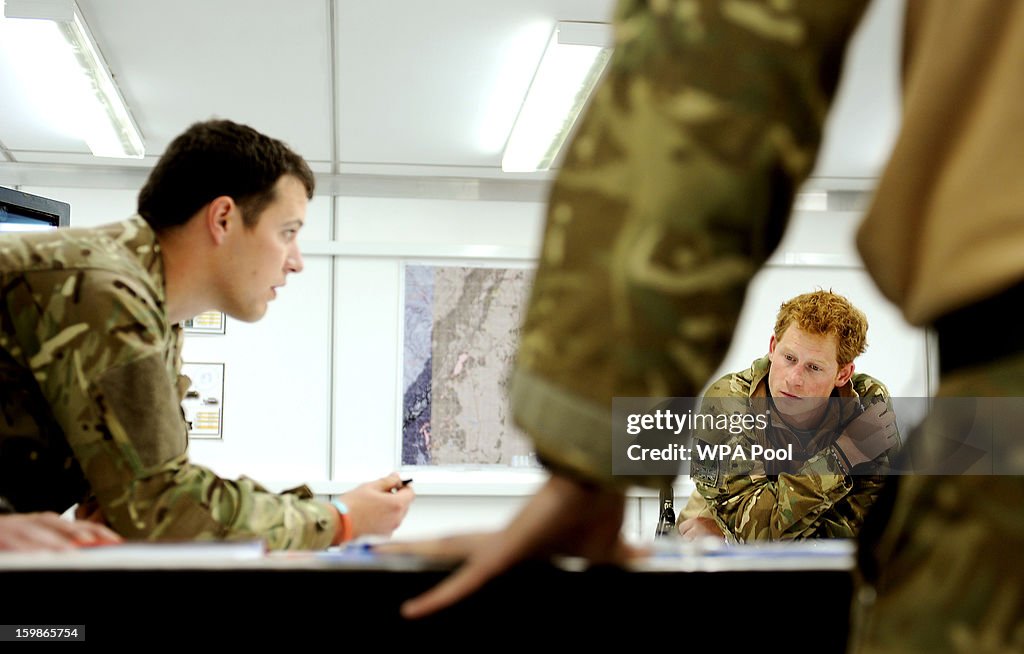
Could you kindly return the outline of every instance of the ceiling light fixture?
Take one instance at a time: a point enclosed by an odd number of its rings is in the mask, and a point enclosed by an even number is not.
[[[507,141],[502,161],[502,170],[506,172],[528,172],[549,170],[555,162],[562,147],[601,76],[610,57],[612,49],[612,31],[609,25],[602,23],[564,22],[558,22],[543,55]]]
[[[6,0],[4,14],[8,21],[10,27],[18,27],[32,34],[25,39],[35,50],[20,59],[18,64],[34,68],[27,74],[51,81],[51,85],[72,94],[66,101],[75,123],[74,129],[85,141],[95,156],[127,158],[142,158],[145,152],[142,136],[129,111],[76,3],[72,0]]]

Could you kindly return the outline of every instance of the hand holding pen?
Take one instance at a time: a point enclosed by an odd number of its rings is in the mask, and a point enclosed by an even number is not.
[[[399,526],[415,496],[410,484],[412,479],[403,480],[396,472],[387,476],[361,485],[339,497],[347,509],[351,523],[352,533],[348,535],[349,539],[357,538],[368,535],[389,535]]]
[[[409,478],[407,479],[402,479],[398,485],[391,488],[391,493],[395,493],[408,485],[412,483],[413,479]]]

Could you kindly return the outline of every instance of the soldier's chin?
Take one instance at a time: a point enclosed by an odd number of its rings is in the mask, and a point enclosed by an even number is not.
[[[813,410],[812,403],[805,398],[796,398],[785,396],[773,398],[777,409],[783,414],[797,416],[806,413],[811,410]]]
[[[804,398],[794,397],[780,394],[772,398],[777,406],[786,406],[795,408],[800,406]]]
[[[794,398],[783,397],[781,400],[776,397],[775,404],[780,413],[788,417],[795,418],[812,415],[819,410],[823,403],[822,399],[814,397]]]
[[[252,323],[261,319],[267,312],[268,306],[266,302],[256,307],[251,307],[247,309],[228,311],[224,312],[230,317],[240,321]]]

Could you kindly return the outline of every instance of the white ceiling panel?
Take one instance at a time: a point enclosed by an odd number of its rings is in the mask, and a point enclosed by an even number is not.
[[[147,154],[161,154],[170,140],[193,122],[217,116],[244,122],[286,141],[309,159],[330,161],[330,79],[328,5],[324,0],[300,0],[286,3],[272,0],[78,0],[80,7],[145,138]],[[26,149],[51,150],[50,143],[40,142],[35,149],[3,132],[0,137],[11,151]]]
[[[338,57],[339,156],[344,162],[499,167],[502,148],[557,20],[609,22],[614,4],[611,0],[446,0],[431,2],[385,0],[377,2],[340,2],[337,19]]]
[[[324,189],[351,189],[348,179],[368,175],[393,178],[454,177],[524,182],[549,180],[550,174],[508,176],[500,171],[501,150],[555,22],[560,20],[609,21],[615,0],[291,0],[77,0],[146,139],[147,157],[142,162],[92,158],[84,144],[47,124],[45,110],[27,105],[22,85],[10,64],[18,55],[5,52],[0,42],[0,184],[47,174],[65,179],[72,169],[150,167],[172,138],[193,122],[217,116],[245,122],[292,145],[322,173],[339,177]],[[879,0],[849,56],[853,67],[830,125],[816,176],[832,178],[874,178],[889,149],[898,121],[895,68],[901,0]],[[83,184],[104,177],[83,175]]]

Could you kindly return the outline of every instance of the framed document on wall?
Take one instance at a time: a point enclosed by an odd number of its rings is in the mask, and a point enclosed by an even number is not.
[[[192,318],[183,321],[182,326],[186,333],[209,334],[225,334],[226,330],[226,318],[224,313],[213,311],[208,311],[197,315]]]
[[[493,465],[520,467],[535,465],[531,444],[512,423],[508,406],[508,381],[532,274],[531,268],[406,264],[404,270],[404,333],[402,373],[402,465]]]
[[[182,374],[188,376],[192,383],[185,395],[182,405],[189,428],[189,434],[191,438],[222,439],[223,433],[224,363],[182,363]]]

